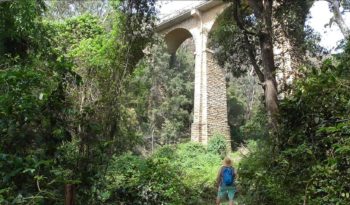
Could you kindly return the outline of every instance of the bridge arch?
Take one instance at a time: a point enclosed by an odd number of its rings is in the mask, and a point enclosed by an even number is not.
[[[182,43],[186,40],[192,37],[194,37],[193,36],[190,31],[184,28],[174,28],[176,29],[172,30],[166,34],[164,38],[167,46],[168,51],[170,54],[174,54]]]
[[[195,45],[195,71],[194,94],[193,122],[191,128],[191,140],[199,143],[207,144],[211,136],[217,133],[225,135],[228,141],[230,138],[228,121],[225,73],[217,64],[213,56],[213,51],[208,48],[208,38],[209,32],[215,28],[217,24],[217,17],[228,7],[229,3],[216,0],[212,0],[203,3],[193,9],[182,12],[177,15],[163,21],[157,27],[157,32],[163,35],[168,48],[169,53],[174,54],[180,45],[187,39],[192,37]]]

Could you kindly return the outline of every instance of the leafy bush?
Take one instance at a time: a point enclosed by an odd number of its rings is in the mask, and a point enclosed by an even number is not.
[[[262,140],[248,146],[249,151],[249,155],[241,160],[240,167],[239,165],[240,185],[242,194],[244,197],[244,203],[253,205],[270,204],[287,204],[285,205],[299,204],[290,197],[288,192],[286,188],[282,186],[279,181],[280,179],[280,175],[285,176],[282,171],[278,172],[276,170],[277,168],[271,165],[273,161],[273,157],[270,146],[266,142]]]
[[[65,183],[76,184],[75,204],[97,204],[95,198],[103,184],[101,180],[104,176],[108,160],[114,154],[120,154],[132,149],[139,140],[134,113],[124,100],[126,94],[120,91],[125,87],[126,79],[134,69],[135,65],[143,55],[144,46],[151,40],[154,11],[154,0],[144,0],[129,2],[111,9],[107,19],[103,20],[89,14],[62,21],[45,21],[46,0],[27,0],[25,1],[8,1],[0,3],[0,63],[1,67],[0,80],[0,204],[63,204]],[[136,15],[124,15],[123,6],[130,6]],[[67,5],[73,6],[74,2],[66,2]],[[128,35],[132,29],[134,35]]]
[[[177,150],[177,158],[175,162],[181,169],[184,174],[183,178],[183,182],[190,191],[186,192],[185,199],[186,197],[187,204],[198,204],[210,202],[214,198],[216,194],[215,181],[217,172],[221,164],[221,159],[219,155],[207,151],[203,145],[195,143],[187,143],[178,145]]]
[[[208,152],[215,154],[217,154],[223,158],[227,155],[228,151],[228,144],[227,140],[224,135],[218,134],[214,134],[210,139],[208,143]]]
[[[117,202],[122,202],[128,204],[191,204],[206,203],[215,198],[216,190],[214,186],[214,182],[216,174],[221,162],[220,156],[207,151],[203,145],[195,143],[187,143],[176,146],[165,146],[159,149],[152,155],[146,158],[129,154],[118,157],[114,157],[111,161],[105,178],[103,182],[104,187],[99,194],[100,200],[105,204],[114,204]]]
[[[128,204],[181,204],[181,196],[183,191],[180,177],[181,175],[180,170],[171,163],[170,159],[162,157],[152,157],[145,159],[141,157],[128,154],[118,157],[114,157],[109,168],[108,169],[106,177],[106,183],[107,185],[101,195],[101,201],[106,204],[115,204],[115,202],[122,202]]]
[[[270,144],[264,141],[258,143],[259,149],[254,149],[250,155],[243,159],[241,166],[242,185],[246,195],[245,203],[254,205],[273,204],[284,204],[288,205],[299,204],[350,204],[350,174],[349,170],[350,164],[350,122],[349,118],[350,114],[350,74],[348,64],[350,57],[350,43],[343,52],[334,58],[326,60],[319,69],[313,68],[303,71],[307,78],[297,82],[293,91],[293,95],[283,100],[280,105],[280,114],[281,120],[278,132],[275,137],[279,140]]]

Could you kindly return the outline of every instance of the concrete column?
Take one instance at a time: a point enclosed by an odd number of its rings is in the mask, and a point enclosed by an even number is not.
[[[217,133],[225,136],[229,142],[230,140],[230,132],[229,134],[227,103],[227,97],[226,88],[225,73],[224,69],[220,68],[213,56],[213,52],[207,48],[206,54],[207,68],[208,77],[207,90],[207,105],[207,109],[208,137],[212,136]]]
[[[206,47],[206,41],[207,37],[203,33],[203,28],[202,15],[200,11],[195,9],[191,11],[191,15],[195,18],[197,22],[195,36],[194,34],[196,52],[195,59],[195,66],[194,105],[193,123],[191,127],[191,140],[196,142],[205,143],[208,137],[207,126],[207,114],[206,107],[207,109],[206,96],[207,96],[206,91],[207,76],[206,75],[206,68],[205,64],[206,64],[204,52]]]
[[[195,72],[194,105],[193,123],[191,129],[191,140],[199,143],[207,144],[209,139],[213,134],[218,133],[225,135],[229,140],[229,130],[227,116],[227,103],[226,90],[225,73],[217,64],[212,56],[212,53],[207,49],[208,33],[203,27],[201,15],[197,10],[192,13],[198,18],[198,30],[195,40],[196,53],[195,58]]]
[[[202,73],[201,75],[202,69],[202,60],[203,56],[201,55],[202,51],[201,44],[199,43],[201,40],[201,35],[200,37],[199,33],[197,38],[193,38],[195,39],[195,72],[194,93],[194,103],[193,122],[191,128],[191,140],[197,142],[201,142],[204,133],[202,131],[202,122],[203,118],[202,113],[202,95],[201,91],[202,85]]]
[[[227,115],[227,106],[226,91],[225,72],[218,66],[213,57],[211,51],[207,49],[208,32],[214,28],[216,17],[226,9],[231,4],[220,1],[209,1],[206,3],[202,4],[189,12],[184,12],[174,17],[169,18],[158,26],[158,32],[164,34],[168,49],[170,53],[175,53],[177,49],[183,41],[192,36],[194,40],[196,49],[195,54],[195,74],[194,97],[193,122],[191,126],[191,140],[200,143],[206,144],[213,134],[218,133],[225,135],[229,140],[229,131]]]

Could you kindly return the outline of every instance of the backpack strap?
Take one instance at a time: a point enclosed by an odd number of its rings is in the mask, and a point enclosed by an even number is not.
[[[222,178],[223,174],[224,166],[221,166],[220,171],[220,175]]]

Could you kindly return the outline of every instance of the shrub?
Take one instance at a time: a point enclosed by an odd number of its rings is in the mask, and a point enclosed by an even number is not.
[[[208,152],[215,154],[217,154],[223,158],[228,154],[228,145],[227,140],[224,135],[218,134],[214,134],[213,137],[211,137],[208,143]]]
[[[177,155],[175,160],[176,166],[181,167],[182,172],[183,176],[182,180],[188,191],[185,193],[187,194],[182,197],[186,198],[186,204],[205,204],[212,200],[214,196],[215,199],[216,190],[215,185],[214,187],[217,172],[221,163],[221,160],[219,155],[211,153],[206,150],[204,146],[198,143],[187,143],[178,145],[176,151]]]
[[[172,164],[169,158],[153,156],[145,159],[143,157],[127,154],[122,156],[113,158],[105,178],[105,186],[101,196],[101,201],[105,204],[115,204],[116,202],[120,202],[128,204],[182,204],[182,196],[184,191],[181,179],[181,174],[180,169]]]
[[[175,146],[165,146],[159,149],[152,155],[146,158],[129,154],[113,158],[110,163],[107,173],[102,183],[103,187],[99,195],[102,204],[114,204],[117,202],[122,202],[128,204],[205,204],[211,202],[215,198],[216,190],[214,183],[221,161],[220,156],[207,151],[203,145],[196,143],[188,143]]]
[[[350,198],[350,174],[349,170],[350,164],[350,123],[349,118],[350,114],[349,91],[350,83],[348,63],[350,59],[350,45],[349,43],[344,52],[335,58],[326,60],[320,68],[311,68],[303,73],[308,77],[296,83],[292,95],[282,100],[280,106],[280,123],[278,131],[274,137],[276,141],[271,144],[261,140],[258,144],[259,149],[254,149],[251,154],[242,160],[240,173],[242,185],[246,195],[245,203],[253,205],[262,205],[266,204],[273,205],[283,204],[287,205],[300,204],[350,204]]]

